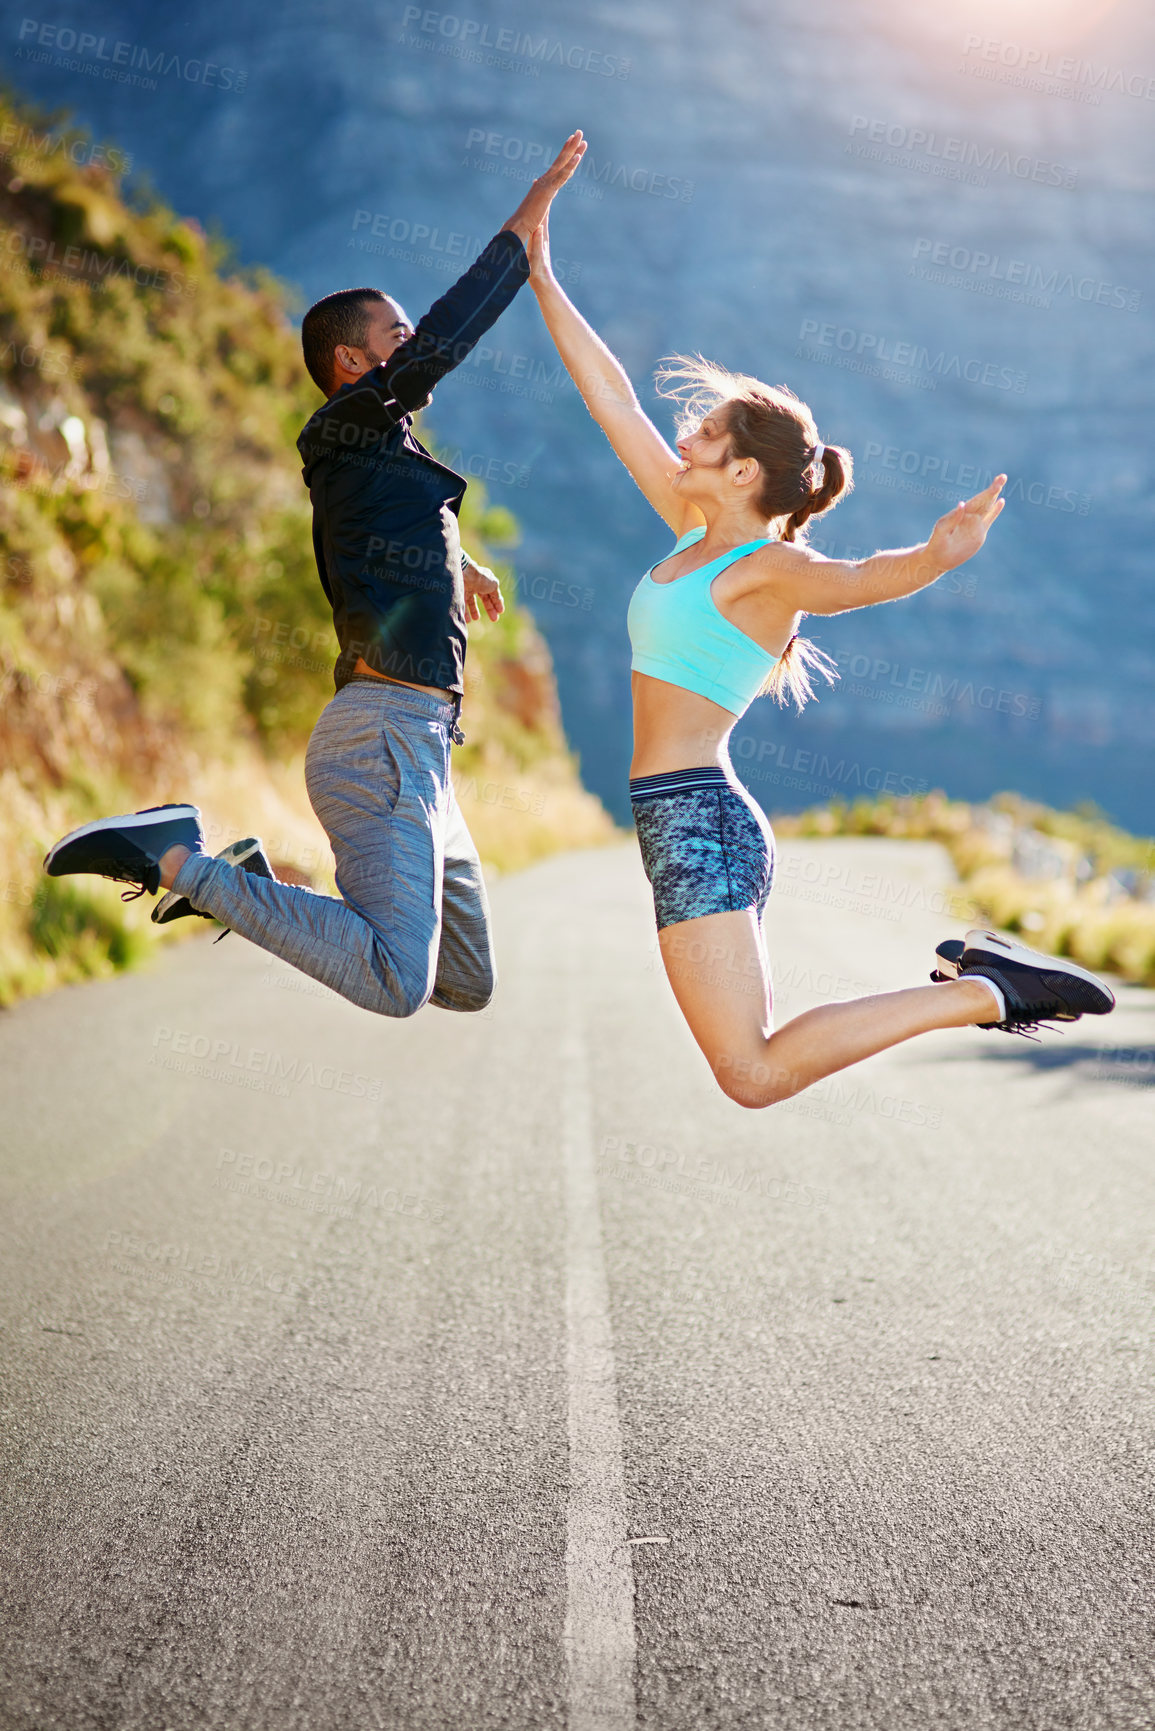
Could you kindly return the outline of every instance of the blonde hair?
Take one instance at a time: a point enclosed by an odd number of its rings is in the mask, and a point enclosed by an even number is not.
[[[770,387],[751,376],[733,372],[700,356],[675,355],[661,362],[656,376],[659,393],[679,403],[679,437],[695,429],[705,415],[722,410],[730,457],[753,457],[763,475],[755,502],[769,523],[780,523],[779,540],[805,542],[809,520],[825,513],[853,488],[853,462],[848,449],[825,445],[821,465],[817,461],[818,434],[812,411],[786,386]],[[795,633],[758,695],[771,696],[782,705],[791,699],[799,710],[816,695],[811,679],[818,674],[831,684],[838,676],[833,660],[814,644]]]

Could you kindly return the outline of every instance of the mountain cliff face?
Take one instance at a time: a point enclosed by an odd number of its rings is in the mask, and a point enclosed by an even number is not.
[[[381,282],[419,313],[504,218],[550,148],[576,123],[592,142],[587,166],[558,209],[553,239],[573,295],[623,357],[642,391],[659,356],[692,348],[794,387],[814,405],[821,433],[855,452],[857,493],[815,530],[822,550],[851,557],[923,538],[936,517],[998,468],[1010,473],[1009,506],[979,561],[909,603],[811,625],[842,667],[842,685],[800,720],[759,704],[735,737],[736,760],[767,807],[795,808],[832,794],[940,784],[969,797],[1009,784],[1059,805],[1092,796],[1133,827],[1150,827],[1153,654],[1150,591],[1151,224],[1155,19],[1136,3],[926,6],[915,0],[726,0],[720,5],[511,0],[450,10],[356,0],[294,0],[277,10],[206,0],[191,22],[161,21],[144,0],[107,0],[97,44],[83,51],[63,31],[94,31],[78,5],[59,8],[50,27],[10,27],[12,74],[117,140],[181,208],[237,237],[244,256],[298,282],[305,300],[361,280]],[[669,539],[603,445],[557,365],[530,296],[523,295],[473,361],[439,390],[433,426],[524,520],[524,587],[557,663],[565,720],[588,784],[620,806],[628,749],[625,607],[633,581]]]
[[[0,104],[0,664],[0,1001],[143,956],[152,936],[147,902],[126,912],[109,884],[44,879],[39,862],[53,839],[102,812],[190,798],[201,804],[213,849],[240,834],[261,833],[281,877],[329,885],[332,856],[305,798],[300,759],[312,725],[331,692],[336,637],[313,562],[309,508],[293,439],[317,403],[277,284],[264,273],[237,273],[221,244],[151,200],[128,206],[118,194],[116,154],[8,104]],[[453,762],[461,800],[485,860],[508,869],[555,849],[607,839],[613,827],[597,800],[582,788],[563,735],[550,656],[527,611],[514,601],[498,626],[473,626],[464,718],[470,742]],[[468,492],[462,532],[478,557],[516,541],[518,524],[507,508],[488,505],[481,484]]]

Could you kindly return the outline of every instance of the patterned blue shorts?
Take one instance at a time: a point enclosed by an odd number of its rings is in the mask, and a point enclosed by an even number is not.
[[[773,883],[774,839],[770,824],[748,793],[716,766],[631,779],[631,803],[645,870],[652,887],[658,928],[715,913],[755,908],[760,917]]]

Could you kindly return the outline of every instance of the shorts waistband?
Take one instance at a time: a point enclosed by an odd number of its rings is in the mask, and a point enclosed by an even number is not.
[[[367,675],[352,674],[341,687],[343,691],[355,685],[361,693],[370,687],[390,705],[439,721],[455,721],[460,711],[460,699],[449,700],[386,680]]]
[[[724,770],[716,764],[634,778],[628,783],[632,803],[640,803],[662,796],[701,790],[729,788],[733,785]]]

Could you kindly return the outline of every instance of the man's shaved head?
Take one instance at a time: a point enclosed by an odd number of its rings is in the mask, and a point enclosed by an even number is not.
[[[312,380],[327,397],[333,393],[337,382],[334,354],[338,345],[362,351],[372,365],[386,357],[370,346],[371,327],[389,327],[397,332],[394,343],[403,340],[411,328],[400,308],[380,289],[366,287],[340,291],[323,298],[308,310],[302,324],[302,343],[305,363]]]

